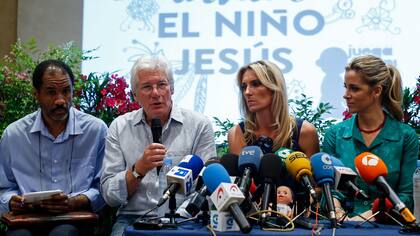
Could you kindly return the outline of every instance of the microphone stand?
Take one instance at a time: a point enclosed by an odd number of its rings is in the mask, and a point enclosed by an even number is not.
[[[345,210],[345,214],[344,214],[339,222],[345,228],[344,221],[350,213],[353,213],[354,209],[354,203],[355,199],[353,195],[349,194],[349,196],[344,202],[344,206],[343,206]],[[376,228],[380,227],[379,226],[376,222],[370,221],[368,220],[363,216],[359,214],[355,214],[359,217],[363,219],[369,223]],[[359,226],[353,226],[356,228],[361,227]]]
[[[170,228],[177,228],[176,219],[176,217],[180,217],[180,215],[176,213],[176,201],[175,194],[171,194],[170,198],[169,199],[169,213],[166,213],[165,216],[167,218],[169,218],[169,223],[165,223],[164,226]]]
[[[273,183],[271,184],[265,184],[264,189],[266,190],[263,192],[268,192],[267,196],[262,197],[265,198],[266,199],[262,199],[262,210],[268,210],[270,205],[271,205],[272,210],[276,211],[277,202],[276,193],[276,187]],[[262,213],[259,218],[259,223],[262,227],[269,226],[272,221],[276,222],[277,218],[277,216],[269,216],[268,213]]]
[[[202,224],[203,226],[207,226],[209,223],[210,218],[208,202],[206,198],[205,202],[200,210],[201,210],[201,214],[197,215],[196,223],[197,223],[201,220],[202,220]]]
[[[389,217],[395,222],[401,226],[402,228],[404,225],[392,216],[386,211],[386,207],[385,198],[386,197],[382,196],[380,197],[379,198],[378,211],[369,217],[365,219],[365,218],[361,216],[364,220],[358,224],[353,227],[358,228],[367,222],[372,223],[370,220],[377,215],[381,213],[383,213]],[[377,227],[380,227],[377,225],[376,223]]]
[[[308,213],[313,213],[313,212],[310,208],[310,199],[309,194],[306,190],[302,192],[297,192],[296,194],[295,209],[294,211],[296,215],[297,214],[291,221],[295,223],[295,225],[299,226],[306,229],[312,229],[313,227],[313,223],[309,221],[311,220],[303,214]],[[324,228],[323,224],[318,224],[317,227],[320,228]],[[303,209],[300,209],[299,206],[303,206]],[[289,221],[289,223],[284,226],[287,227],[290,223]],[[329,219],[324,216],[320,215],[326,219]],[[303,204],[299,204],[299,202],[301,203]],[[299,212],[298,214],[296,213]]]

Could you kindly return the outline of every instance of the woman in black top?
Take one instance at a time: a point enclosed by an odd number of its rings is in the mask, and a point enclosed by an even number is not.
[[[244,117],[244,121],[229,130],[228,137],[229,149],[231,153],[239,155],[244,146],[255,145],[260,147],[264,154],[269,153],[273,153],[283,147],[297,151],[301,151],[309,157],[319,151],[319,143],[317,133],[315,127],[308,122],[296,118],[289,114],[288,101],[284,77],[280,69],[273,63],[265,60],[261,60],[242,67],[239,71],[237,77],[237,82],[241,92],[241,111]],[[306,207],[309,203],[308,195],[304,191],[301,186],[297,185],[293,177],[284,169],[279,172],[280,177],[277,182],[277,186],[283,185],[290,187],[296,195],[297,211]],[[258,178],[254,181],[258,182]]]
[[[282,72],[274,63],[265,60],[261,60],[242,67],[239,71],[237,77],[237,82],[241,92],[241,101],[240,108],[245,120],[232,128],[228,134],[229,152],[239,155],[243,147],[250,145],[257,145],[261,147],[264,153],[273,153],[283,146],[296,151],[301,151],[309,157],[319,151],[319,143],[317,133],[315,127],[307,121],[297,119],[289,114],[288,103],[285,82]]]

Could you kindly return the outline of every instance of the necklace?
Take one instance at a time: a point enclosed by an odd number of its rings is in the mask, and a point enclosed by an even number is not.
[[[369,134],[376,132],[384,127],[385,121],[386,121],[386,117],[384,114],[384,118],[381,124],[376,128],[372,130],[367,130],[360,128],[359,122],[357,120],[357,126],[361,132]]]

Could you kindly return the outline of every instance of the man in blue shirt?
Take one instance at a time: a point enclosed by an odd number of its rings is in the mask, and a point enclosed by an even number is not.
[[[35,89],[34,93],[40,106],[39,110],[22,118],[8,126],[0,139],[0,214],[10,211],[14,213],[27,213],[35,210],[44,212],[57,213],[62,213],[82,210],[95,212],[101,209],[105,204],[99,190],[100,171],[104,154],[104,146],[107,129],[106,124],[101,120],[72,108],[72,100],[74,76],[70,68],[62,62],[57,60],[48,60],[40,63],[34,70],[32,82]],[[23,194],[36,191],[57,190],[61,190],[62,194],[57,194],[37,204],[29,204],[22,198]],[[67,224],[45,229],[47,234],[76,235],[83,232],[77,225]],[[22,233],[30,235],[34,229],[12,229],[6,234]]]

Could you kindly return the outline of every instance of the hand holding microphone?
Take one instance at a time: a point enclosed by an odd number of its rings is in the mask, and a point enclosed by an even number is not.
[[[142,156],[135,162],[134,166],[137,173],[140,173],[144,175],[152,169],[156,168],[154,167],[162,166],[166,153],[166,149],[164,145],[157,143],[153,143],[149,145],[145,147],[145,149]]]

